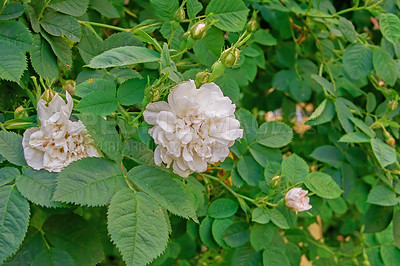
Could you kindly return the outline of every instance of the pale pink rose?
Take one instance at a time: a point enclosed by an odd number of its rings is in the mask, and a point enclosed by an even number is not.
[[[287,192],[285,196],[285,200],[286,206],[297,211],[298,212],[306,211],[312,208],[313,207],[309,204],[310,198],[306,196],[308,193],[308,191],[301,188],[293,188]]]

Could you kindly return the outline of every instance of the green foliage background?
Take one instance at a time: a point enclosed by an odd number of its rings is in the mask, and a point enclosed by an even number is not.
[[[297,265],[312,261],[313,265],[400,265],[399,142],[400,0],[337,1],[321,0],[272,0],[258,1],[226,0],[152,0],[148,1],[98,0],[32,0],[14,1],[0,0],[0,264],[12,265]],[[174,85],[193,78],[197,84],[214,81],[237,106],[236,115],[244,131],[244,137],[235,143],[228,158],[223,162],[210,166],[208,171],[182,179],[164,166],[155,167],[153,159],[154,142],[147,132],[151,125],[143,121],[142,114],[147,103],[165,99]],[[103,154],[104,158],[86,158],[71,164],[59,173],[34,170],[26,165],[21,144],[23,131],[38,124],[36,107],[38,100],[53,91],[62,94],[65,90],[75,97],[73,119],[81,119]],[[294,186],[310,190],[312,210],[298,214],[284,206],[284,194]],[[241,50],[228,62],[223,52],[231,47]],[[198,21],[206,23],[205,36],[194,33]]]

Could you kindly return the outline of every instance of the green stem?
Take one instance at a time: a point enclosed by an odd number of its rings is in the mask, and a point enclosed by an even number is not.
[[[114,26],[101,23],[94,22],[88,21],[77,21],[82,25],[90,25],[97,26],[105,28],[107,28],[119,31],[128,31],[131,29],[127,29],[119,27]]]

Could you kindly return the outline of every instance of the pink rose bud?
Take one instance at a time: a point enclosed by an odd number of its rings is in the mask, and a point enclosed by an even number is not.
[[[306,196],[308,193],[308,191],[301,188],[293,188],[286,193],[285,198],[285,202],[287,207],[293,209],[298,212],[306,211],[312,208],[313,207],[309,204],[310,198]]]

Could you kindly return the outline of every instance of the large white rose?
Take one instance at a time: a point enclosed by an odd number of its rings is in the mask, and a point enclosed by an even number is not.
[[[243,130],[239,128],[241,123],[234,117],[235,106],[227,96],[225,98],[220,88],[215,83],[208,83],[203,85],[197,90],[194,82],[191,80],[175,86],[168,97],[168,102],[162,101],[148,104],[144,113],[144,119],[150,124],[155,126],[148,131],[157,145],[154,157],[155,163],[159,165],[163,162],[169,166],[173,162],[173,170],[182,177],[186,177],[193,172],[204,172],[207,168],[207,163],[215,163],[219,161],[223,161],[229,154],[229,147],[233,145],[236,139],[243,137]]]
[[[293,188],[287,192],[285,196],[285,200],[286,206],[295,210],[298,212],[306,211],[312,208],[312,206],[308,203],[310,202],[310,198],[306,196],[308,193],[308,191],[301,188]]]
[[[23,139],[24,156],[28,165],[37,170],[41,169],[45,169],[51,172],[58,172],[72,162],[85,157],[100,157],[99,153],[97,149],[94,145],[93,141],[88,132],[81,121],[71,121],[69,118],[71,114],[73,106],[73,101],[70,95],[66,92],[67,104],[57,93],[48,104],[41,99],[37,105],[37,109],[40,123],[40,127],[29,128],[24,132]]]

